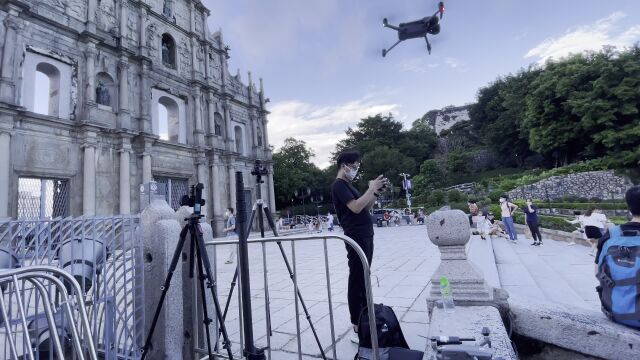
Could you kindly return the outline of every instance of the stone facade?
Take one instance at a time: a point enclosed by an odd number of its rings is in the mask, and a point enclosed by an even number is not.
[[[68,215],[104,215],[139,212],[139,185],[159,177],[176,179],[188,184],[205,183],[206,212],[218,230],[222,227],[224,208],[235,205],[234,172],[242,171],[253,201],[256,196],[255,180],[250,174],[255,160],[260,159],[272,170],[271,152],[266,131],[268,113],[265,109],[262,81],[256,87],[249,72],[247,86],[242,82],[239,74],[231,75],[228,70],[228,53],[221,32],[210,33],[206,24],[209,12],[199,0],[0,0],[0,217],[17,217],[19,182],[22,177],[60,179],[69,185]],[[272,176],[262,186],[263,199],[271,208],[275,207]],[[44,90],[45,98],[37,98]]]
[[[634,184],[627,178],[616,175],[612,170],[605,171],[595,171],[576,173],[560,176],[554,176],[533,184],[521,186],[508,192],[510,199],[522,199],[525,197],[531,197],[535,199],[561,199],[567,196],[590,199],[596,198],[605,200],[609,199],[624,199],[625,191]]]
[[[469,113],[469,104],[464,106],[448,106],[438,110],[432,110],[426,113],[429,124],[436,133],[437,134],[450,128],[458,122],[470,120]]]

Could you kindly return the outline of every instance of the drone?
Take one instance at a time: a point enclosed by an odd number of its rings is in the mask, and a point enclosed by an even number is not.
[[[405,23],[401,23],[397,26],[391,25],[388,22],[387,18],[383,18],[383,27],[389,28],[395,30],[398,35],[398,41],[388,49],[383,49],[381,54],[384,58],[396,45],[405,40],[424,37],[427,45],[428,54],[431,54],[431,45],[427,36],[428,34],[437,35],[440,31],[440,26],[439,21],[442,17],[445,9],[443,1],[438,3],[438,9],[432,16],[428,16],[418,20]]]

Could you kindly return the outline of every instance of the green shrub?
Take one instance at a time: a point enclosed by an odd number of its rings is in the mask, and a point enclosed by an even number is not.
[[[449,202],[458,202],[462,201],[463,197],[463,194],[457,190],[454,189],[447,192],[447,198]]]
[[[428,195],[427,200],[427,204],[429,204],[429,206],[441,206],[445,204],[446,196],[445,192],[441,190],[434,190]]]
[[[564,231],[569,232],[576,230],[578,227],[578,225],[571,224],[564,220],[567,218],[554,216],[539,215],[538,217],[540,226],[542,228]],[[525,224],[524,217],[524,213],[518,212],[514,214],[514,222],[520,224]]]
[[[582,210],[586,210],[591,207],[599,208],[605,210],[626,210],[627,208],[626,204],[620,203],[588,203],[556,202],[544,202],[540,201],[535,204],[540,208],[556,208],[565,209]]]

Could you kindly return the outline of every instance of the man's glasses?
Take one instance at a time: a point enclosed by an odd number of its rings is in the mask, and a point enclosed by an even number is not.
[[[358,164],[346,164],[344,165],[351,169],[355,171],[357,171],[359,169],[360,165]]]

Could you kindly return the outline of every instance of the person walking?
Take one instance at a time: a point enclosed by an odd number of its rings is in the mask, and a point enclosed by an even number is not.
[[[525,214],[525,218],[526,224],[531,232],[534,242],[530,245],[535,246],[543,246],[542,237],[539,228],[538,210],[537,206],[533,203],[531,199],[527,199],[525,208],[523,210]]]
[[[237,238],[236,226],[235,225],[236,223],[234,213],[234,208],[229,207],[225,213],[225,217],[227,218],[226,225],[224,231],[226,232],[227,240],[233,240]],[[231,245],[231,249],[228,257],[225,263],[228,264],[232,264],[238,255],[236,253],[237,249],[237,245]]]
[[[326,223],[327,225],[328,231],[332,232],[334,229],[334,223],[333,225],[334,220],[333,215],[330,213],[327,214],[327,219]]]
[[[517,233],[514,224],[512,215],[518,208],[518,206],[508,201],[507,196],[502,196],[499,200],[500,202],[502,221],[506,229],[510,239],[513,243],[517,243]]]
[[[379,195],[379,191],[384,187],[383,175],[379,176],[368,183],[368,189],[362,195],[352,184],[357,175],[361,157],[357,151],[346,151],[338,155],[337,162],[338,173],[331,187],[332,200],[340,223],[345,235],[353,239],[363,250],[370,265],[372,260],[374,245],[373,239],[374,235],[372,218],[369,213]],[[354,330],[351,336],[351,342],[358,343],[357,328],[361,311],[366,305],[366,292],[363,266],[357,253],[346,243],[347,255],[349,271],[347,295],[350,320]]]

